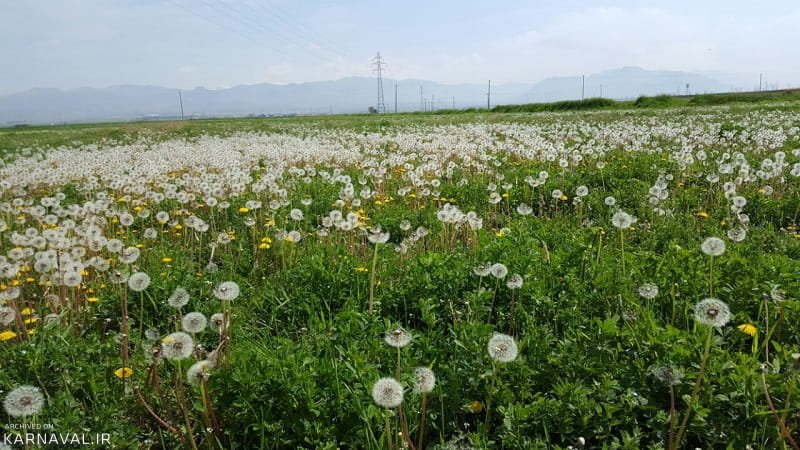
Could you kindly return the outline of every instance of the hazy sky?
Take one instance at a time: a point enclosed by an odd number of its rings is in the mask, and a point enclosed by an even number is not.
[[[263,82],[282,83],[332,79],[353,75],[370,75],[370,61],[378,50],[387,59],[389,78],[418,78],[448,83],[469,82],[535,82],[549,76],[587,74],[633,64],[649,69],[732,73],[752,77],[757,86],[759,71],[769,83],[800,85],[800,0],[588,1],[475,1],[273,0],[0,0],[0,95],[37,87],[74,88],[84,86],[100,87],[123,84],[146,84],[180,88],[203,86],[214,88]]]

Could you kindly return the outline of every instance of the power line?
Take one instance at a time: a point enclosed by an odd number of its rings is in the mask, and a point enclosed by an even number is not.
[[[218,21],[213,18],[208,17],[184,6],[176,0],[171,3],[179,8],[192,15],[225,30],[229,31],[234,34],[259,46],[288,57],[289,55],[285,50],[275,47],[267,45],[263,42],[246,33],[242,33],[239,29],[230,26],[223,22]]]
[[[273,2],[267,2],[271,10],[266,7],[263,3],[257,0],[252,0],[253,4],[257,6],[262,11],[269,15],[268,16],[289,27],[293,32],[305,35],[309,41],[344,59],[354,59],[349,55],[344,53],[339,49],[333,46],[329,46],[327,42],[329,39],[317,33],[313,29],[306,26],[301,22],[294,20],[292,16],[278,5]]]

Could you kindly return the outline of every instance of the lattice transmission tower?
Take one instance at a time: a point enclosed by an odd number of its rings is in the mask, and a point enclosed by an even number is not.
[[[382,75],[382,71],[386,69],[387,64],[382,58],[379,51],[374,59],[373,57],[372,64],[373,72],[377,73],[377,102],[376,109],[378,113],[386,113],[383,86]]]

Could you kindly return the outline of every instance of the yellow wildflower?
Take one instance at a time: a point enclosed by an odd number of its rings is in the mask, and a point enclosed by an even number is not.
[[[6,341],[14,338],[18,335],[14,332],[9,330],[5,330],[7,331],[0,332],[0,341]]]
[[[163,262],[161,263],[169,263],[173,262],[173,259],[169,257],[163,257],[161,261]]]
[[[121,367],[114,371],[114,375],[119,378],[128,378],[132,376],[133,372],[132,368],[126,367]]]
[[[247,213],[249,212],[249,208],[245,207],[241,207],[238,209],[239,213]]]
[[[753,325],[748,323],[749,324],[742,324],[737,327],[738,330],[752,337],[756,336],[757,332],[757,328]]]

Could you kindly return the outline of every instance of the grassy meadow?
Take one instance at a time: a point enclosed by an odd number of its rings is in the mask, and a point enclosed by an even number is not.
[[[166,449],[568,449],[797,449],[800,427],[800,109],[794,103],[668,108],[615,107],[589,111],[387,115],[191,121],[0,129],[0,391],[8,448],[69,448],[16,442],[26,433],[109,433],[111,442],[95,448]]]

